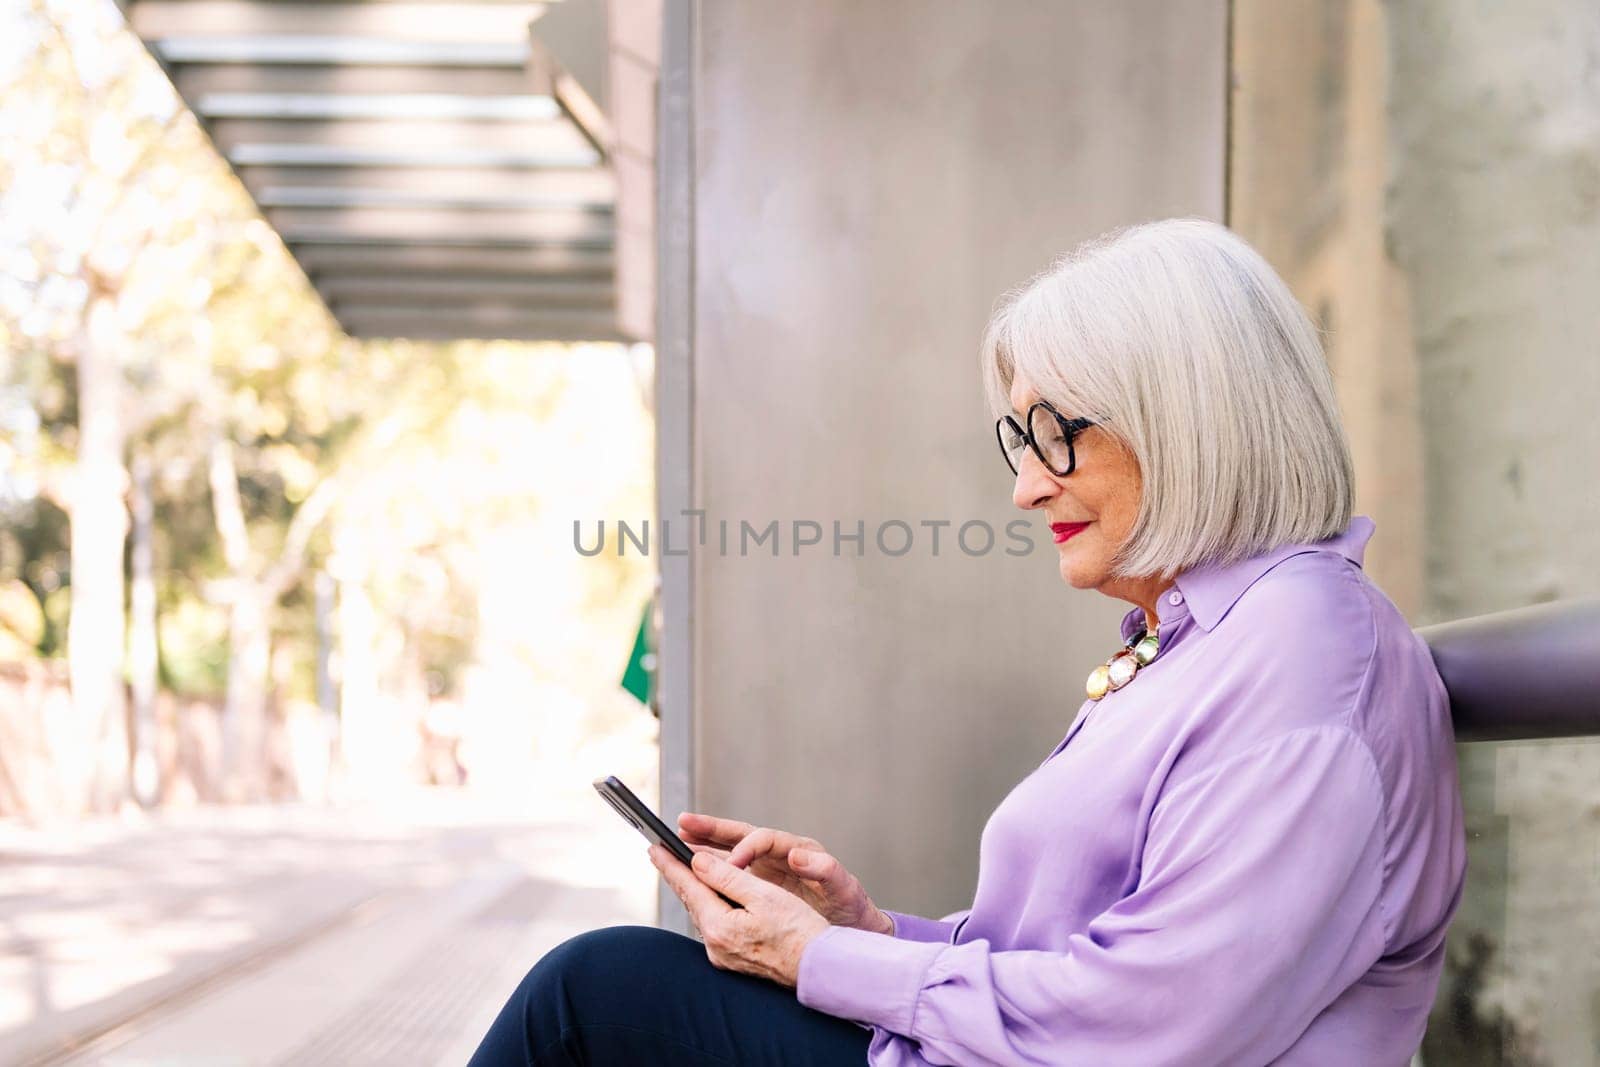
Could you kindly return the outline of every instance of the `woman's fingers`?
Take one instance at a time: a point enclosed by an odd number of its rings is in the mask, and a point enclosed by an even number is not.
[[[810,838],[765,827],[755,827],[741,821],[686,811],[679,816],[680,837],[695,851],[710,850],[734,866],[748,869],[762,860],[770,860],[776,865],[769,871],[758,872],[769,880],[778,881],[790,868],[786,857],[792,848],[800,847],[822,852],[821,844]]]
[[[735,865],[743,867],[758,859],[771,858],[785,865],[791,848],[802,847],[820,849],[820,845],[811,839],[783,831],[762,827],[753,830],[736,844],[730,851],[729,861]]]
[[[795,837],[794,833],[785,833],[780,830],[772,830],[762,825],[747,833],[728,852],[728,862],[736,867],[747,867],[758,859],[775,859],[781,863],[789,854],[789,849],[800,843],[800,838]]]
[[[700,844],[692,842],[686,842],[691,850],[696,853],[704,852],[712,854],[726,860],[728,856],[728,849],[713,846]]]
[[[715,845],[732,847],[756,828],[745,822],[685,811],[678,819],[681,834],[686,843]]]
[[[847,890],[852,876],[835,858],[825,852],[806,848],[795,848],[788,853],[789,866],[801,877],[820,882],[833,894]]]
[[[793,987],[798,979],[798,964],[807,943],[827,929],[828,921],[804,904],[752,874],[704,852],[695,856],[692,867],[685,867],[659,845],[650,846],[649,857],[671,889],[676,893],[704,940],[708,960],[718,968],[737,971]],[[738,901],[741,906],[732,906],[723,899]]]
[[[772,852],[775,839],[775,831],[764,827],[754,829],[739,840],[730,851],[729,862],[737,866],[745,867],[756,857],[765,856]]]
[[[709,920],[729,911],[731,907],[718,896],[693,869],[684,865],[662,846],[653,843],[647,851],[651,861],[688,911],[697,928],[703,932]]]
[[[704,860],[697,856],[691,872],[701,883],[746,906],[750,905],[759,900],[770,900],[773,890],[771,886],[751,873],[708,855]]]

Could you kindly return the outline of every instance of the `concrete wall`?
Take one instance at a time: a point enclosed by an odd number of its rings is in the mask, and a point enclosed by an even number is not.
[[[999,799],[1052,749],[1083,699],[1083,678],[1115,645],[1125,604],[1063,585],[1047,531],[1032,523],[1033,553],[965,555],[954,542],[959,524],[980,518],[998,532],[1019,514],[980,394],[975,346],[994,300],[1078,241],[1117,224],[1175,214],[1223,215],[1226,4],[935,0],[818,0],[810,3],[668,2],[662,93],[663,298],[687,270],[693,311],[660,339],[662,388],[663,518],[691,504],[707,511],[708,538],[688,559],[663,560],[665,628],[688,637],[662,646],[664,805],[670,818],[683,805],[813,834],[836,851],[883,905],[937,915],[971,903],[980,830]],[[739,520],[780,523],[782,555],[738,555]],[[894,519],[913,528],[911,551],[891,558],[874,541],[880,524]],[[793,555],[793,521],[818,522],[824,542]],[[850,534],[863,522],[867,543],[833,555],[833,522]],[[689,60],[690,86],[671,83],[675,47]],[[672,238],[672,210],[689,213],[688,237]],[[733,534],[728,556],[717,545],[723,518]],[[935,556],[930,521],[948,520]],[[691,750],[692,774],[673,778]],[[682,922],[674,901],[663,919]]]
[[[1417,625],[1559,599],[1600,595],[1600,482],[1591,471],[1600,439],[1600,83],[1600,8],[1583,0],[1466,6],[1447,0],[1384,5],[1375,0],[1235,0],[1230,223],[1267,255],[1322,322],[1357,465],[1357,506],[1379,518],[1368,569]],[[1458,1066],[1600,1064],[1600,743],[1582,741],[1459,746],[1469,837],[1469,886],[1450,937],[1447,968],[1423,1049],[1424,1063]]]
[[[1539,0],[1464,8],[1448,0],[1389,5],[1389,115],[1394,165],[1387,207],[1389,243],[1410,281],[1426,450],[1428,618],[1453,618],[1557,599],[1600,596],[1600,481],[1593,468],[1600,449],[1600,77],[1600,7],[1588,0]],[[1463,745],[1461,769],[1469,823],[1469,891],[1452,934],[1452,976],[1458,989],[1474,993],[1479,1048],[1471,1055],[1446,1047],[1435,1063],[1600,1064],[1600,742]]]
[[[1234,0],[1229,224],[1267,257],[1324,330],[1324,341],[1355,463],[1356,512],[1372,516],[1378,526],[1363,568],[1415,624],[1425,613],[1423,451],[1417,359],[1411,333],[1408,279],[1385,240],[1384,198],[1389,174],[1385,19],[1380,0]]]

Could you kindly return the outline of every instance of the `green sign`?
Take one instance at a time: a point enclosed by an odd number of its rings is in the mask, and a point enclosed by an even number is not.
[[[647,601],[643,612],[629,659],[621,680],[621,687],[643,703],[649,705],[655,671],[656,659],[649,641],[649,626],[654,602]]]

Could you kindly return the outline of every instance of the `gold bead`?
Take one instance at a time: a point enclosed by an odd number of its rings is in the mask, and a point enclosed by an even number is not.
[[[1109,666],[1102,664],[1094,669],[1088,677],[1086,687],[1088,697],[1092,700],[1099,700],[1105,695],[1109,687]]]

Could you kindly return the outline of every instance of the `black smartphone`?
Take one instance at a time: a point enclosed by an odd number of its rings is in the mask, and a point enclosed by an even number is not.
[[[694,854],[692,849],[652,811],[637,798],[627,786],[613,775],[593,781],[593,786],[601,796],[622,818],[636,829],[648,840],[660,844],[686,865],[690,865]],[[723,900],[735,908],[743,906],[718,892]]]

